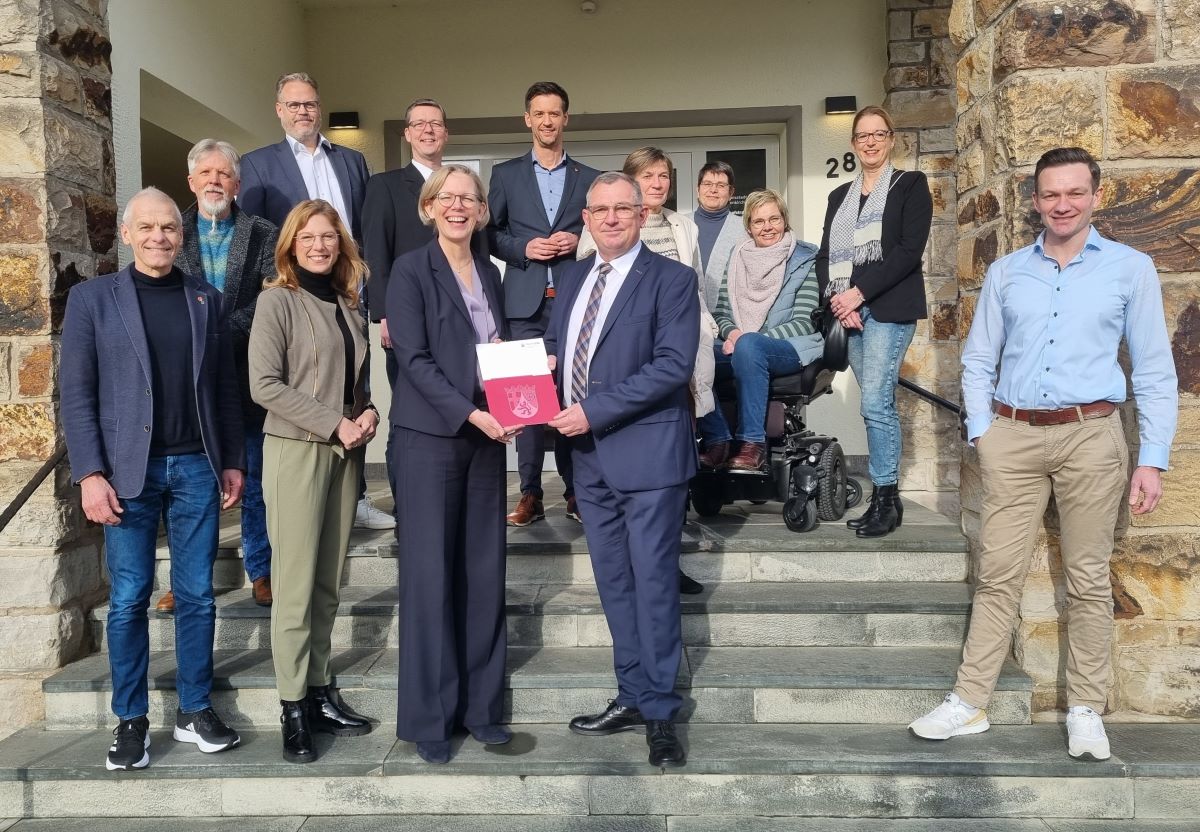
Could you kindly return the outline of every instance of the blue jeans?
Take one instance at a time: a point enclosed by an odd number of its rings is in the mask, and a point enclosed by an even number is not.
[[[800,372],[802,364],[794,348],[785,340],[772,338],[758,333],[745,333],[739,337],[732,356],[725,355],[722,350],[723,341],[714,345],[717,379],[727,378],[732,374],[737,383],[738,419],[737,440],[765,445],[765,424],[770,378]],[[698,420],[700,432],[706,444],[731,440],[730,430],[719,403],[715,410]]]
[[[864,420],[868,443],[868,473],[874,486],[896,485],[901,451],[901,430],[895,399],[895,391],[902,361],[915,332],[915,321],[893,323],[879,321],[871,316],[869,308],[864,305],[859,310],[863,323],[863,331],[850,331],[848,346],[849,360],[861,391],[861,414]]]
[[[176,601],[175,640],[179,704],[183,712],[194,712],[210,706],[215,609],[212,580],[218,537],[219,486],[207,456],[203,453],[149,458],[143,491],[136,497],[119,500],[123,509],[120,525],[105,527],[106,560],[110,578],[110,608],[106,628],[113,688],[111,706],[118,719],[129,720],[148,713],[148,608],[154,577],[155,553],[160,517],[166,517],[171,561],[171,579]]]
[[[267,535],[266,514],[262,486],[263,452],[264,434],[260,431],[247,431],[245,435],[245,446],[247,467],[241,514],[241,537],[244,566],[248,577],[253,581],[270,576],[271,546]]]

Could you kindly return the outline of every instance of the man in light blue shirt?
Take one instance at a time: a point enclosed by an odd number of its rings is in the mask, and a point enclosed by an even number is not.
[[[1053,493],[1059,517],[1061,559],[1068,603],[1066,668],[1068,752],[1074,758],[1106,760],[1111,753],[1100,715],[1106,704],[1112,625],[1110,563],[1116,522],[1125,493],[1132,514],[1148,514],[1158,505],[1177,419],[1178,385],[1167,333],[1158,276],[1150,257],[1100,235],[1090,224],[1101,195],[1099,166],[1082,148],[1059,148],[1043,154],[1035,169],[1034,205],[1046,227],[1035,243],[996,261],[988,270],[963,352],[963,394],[968,442],[977,449],[983,488],[979,557],[971,621],[955,688],[935,710],[909,725],[918,737],[941,739],[988,730],[985,709],[1007,654],[1041,519]],[[1128,344],[1140,437],[1139,460],[1131,479],[1127,475],[1129,460],[1118,405],[1126,399],[1126,379],[1117,357],[1122,339]]]

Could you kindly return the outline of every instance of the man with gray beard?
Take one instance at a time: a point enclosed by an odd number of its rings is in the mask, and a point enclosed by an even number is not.
[[[188,152],[188,185],[198,201],[182,214],[183,243],[174,263],[181,271],[204,280],[222,292],[229,326],[243,414],[247,466],[242,504],[241,535],[243,558],[255,602],[261,606],[272,605],[270,579],[271,547],[268,539],[262,489],[263,424],[266,412],[250,398],[247,360],[249,333],[262,282],[276,273],[274,255],[279,230],[268,220],[246,213],[233,202],[240,185],[240,154],[227,142],[204,138]],[[175,604],[173,592],[168,591],[155,606],[158,611],[173,612]]]

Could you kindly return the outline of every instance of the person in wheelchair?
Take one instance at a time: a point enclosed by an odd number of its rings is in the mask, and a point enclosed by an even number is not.
[[[737,444],[720,406],[697,421],[704,446],[700,459],[702,468],[754,473],[765,471],[768,461],[765,425],[770,378],[798,373],[805,365],[822,358],[824,339],[813,323],[812,314],[820,302],[815,266],[818,247],[793,237],[786,202],[777,191],[766,189],[751,193],[746,199],[743,220],[751,239],[736,247],[720,287],[714,316],[720,336],[714,345],[717,378],[733,375],[737,389]]]

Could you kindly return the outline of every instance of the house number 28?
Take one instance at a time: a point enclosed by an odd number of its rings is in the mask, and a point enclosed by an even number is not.
[[[847,172],[851,173],[855,171],[857,167],[857,163],[855,155],[850,152],[846,152],[840,161],[835,157],[828,158],[825,163],[829,166],[826,176],[831,179],[839,178],[838,167]]]

